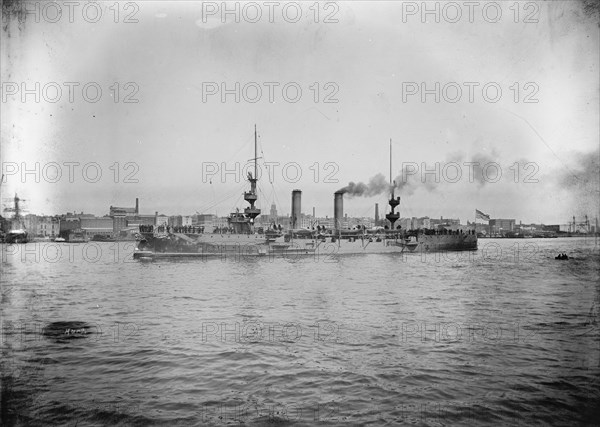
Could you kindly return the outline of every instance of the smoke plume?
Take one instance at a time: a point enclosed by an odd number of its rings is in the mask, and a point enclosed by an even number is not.
[[[383,174],[379,173],[371,178],[368,183],[358,182],[349,182],[349,184],[337,191],[343,193],[350,197],[370,197],[390,192],[392,187]],[[418,176],[407,174],[407,170],[403,169],[401,174],[394,178],[395,190],[403,190],[408,194],[414,193],[415,183],[419,178]]]
[[[573,161],[569,162],[570,167],[564,167],[563,170],[557,173],[558,183],[561,189],[568,191],[573,196],[573,204],[572,208],[574,213],[593,213],[597,214],[600,203],[600,149],[593,152],[587,153],[575,153],[573,157]]]
[[[377,174],[371,178],[367,184],[362,182],[354,183],[356,182],[351,182],[346,186],[337,191],[346,194],[351,197],[358,196],[369,197],[378,195],[386,191],[389,191],[390,185],[386,180],[383,174]]]
[[[470,158],[461,153],[451,153],[445,162],[405,162],[399,175],[395,177],[393,186],[398,195],[412,195],[417,188],[422,188],[430,192],[437,190],[440,186],[454,184],[458,182],[469,183],[475,183],[475,189],[482,187],[487,184],[495,183],[502,179],[510,178],[512,171],[508,168],[516,162],[501,166],[498,153],[492,150],[492,153],[482,152],[473,154]],[[385,176],[381,173],[372,177],[367,183],[361,182],[351,182],[346,186],[338,190],[350,197],[370,197],[391,192],[391,187]],[[532,179],[538,179],[533,168],[525,167],[531,163],[523,159],[518,162],[522,174],[521,179],[528,177]],[[593,164],[584,167],[579,173],[580,178],[587,182],[594,177]],[[461,174],[458,181],[448,180],[444,173],[449,173],[454,179],[457,168]],[[574,178],[570,175],[564,178],[565,186]],[[443,172],[445,166],[451,166],[451,172]],[[597,155],[596,157],[596,175],[597,173]]]

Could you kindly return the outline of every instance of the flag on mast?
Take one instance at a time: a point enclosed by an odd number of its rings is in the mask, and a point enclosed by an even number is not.
[[[476,219],[481,219],[486,221],[490,221],[490,216],[476,209]]]

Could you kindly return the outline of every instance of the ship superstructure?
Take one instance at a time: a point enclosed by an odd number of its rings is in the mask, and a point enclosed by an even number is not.
[[[389,201],[388,202],[390,206],[390,212],[386,214],[386,218],[390,223],[390,229],[394,231],[394,226],[396,221],[400,218],[400,214],[395,212],[396,207],[400,206],[400,197],[395,198],[394,191],[396,183],[392,179],[392,142],[390,138],[390,192],[391,192]]]
[[[239,212],[231,213],[228,219],[228,223],[235,234],[254,234],[254,225],[255,219],[260,215],[261,210],[254,206],[258,199],[257,188],[258,175],[257,172],[257,133],[255,125],[254,134],[254,175],[250,172],[248,172],[248,180],[250,184],[250,191],[244,192],[244,200],[250,204],[250,207],[245,208],[243,213]]]

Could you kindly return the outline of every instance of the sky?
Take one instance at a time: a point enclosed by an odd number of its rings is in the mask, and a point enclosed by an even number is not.
[[[133,206],[138,196],[142,213],[186,214],[215,213],[222,216],[247,206],[243,199],[249,162],[254,156],[254,125],[257,129],[259,176],[259,207],[267,214],[273,202],[281,215],[290,211],[292,189],[302,189],[302,211],[332,217],[334,191],[345,190],[344,211],[350,216],[373,216],[375,202],[386,210],[390,184],[390,139],[392,150],[392,177],[402,216],[450,217],[473,221],[476,208],[494,217],[549,224],[599,216],[599,58],[599,14],[585,2],[478,2],[471,10],[468,2],[428,3],[429,14],[419,2],[234,3],[210,2],[112,2],[86,3],[44,5],[38,2],[4,3],[2,27],[1,159],[4,178],[1,188],[4,208],[16,192],[30,213],[53,214],[75,211],[105,215],[112,206]]]

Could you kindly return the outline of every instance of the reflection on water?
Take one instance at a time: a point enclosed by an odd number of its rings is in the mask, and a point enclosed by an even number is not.
[[[8,425],[121,424],[218,425],[246,423],[288,422],[300,425],[374,424],[473,425],[585,424],[600,418],[598,413],[600,361],[598,247],[594,239],[561,239],[481,240],[479,251],[465,253],[346,256],[326,263],[316,259],[273,259],[193,260],[138,262],[131,259],[132,244],[119,243],[2,245],[2,422]],[[553,259],[562,251],[570,255],[569,262]]]

